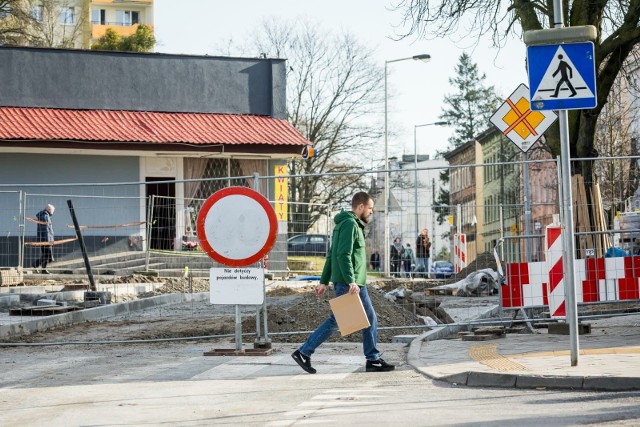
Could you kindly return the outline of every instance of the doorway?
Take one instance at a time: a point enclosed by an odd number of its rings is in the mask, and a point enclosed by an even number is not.
[[[165,177],[147,177],[145,180],[146,184],[147,216],[149,212],[149,205],[152,195],[154,201],[151,216],[147,221],[152,221],[150,232],[149,248],[159,250],[174,250],[174,244],[176,236],[175,183],[155,183],[159,181],[167,181],[173,179]]]

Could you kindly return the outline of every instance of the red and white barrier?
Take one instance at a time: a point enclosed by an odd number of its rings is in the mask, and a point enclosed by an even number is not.
[[[576,301],[583,303],[609,301],[640,300],[640,256],[613,258],[592,258],[575,260]],[[506,285],[501,287],[502,307],[507,308],[522,308],[549,305],[551,312],[550,289],[551,277],[547,262],[532,262],[530,263],[509,263],[505,264]],[[564,296],[564,287],[562,287],[562,296]],[[555,275],[552,280],[557,281]]]
[[[454,272],[457,273],[467,266],[467,255],[466,234],[457,233],[453,235],[454,247]]]
[[[548,274],[548,287],[547,291],[548,297],[548,303],[551,317],[562,317],[566,316],[565,303],[564,271],[563,262],[563,237],[562,228],[557,225],[549,225],[546,229],[546,255]]]

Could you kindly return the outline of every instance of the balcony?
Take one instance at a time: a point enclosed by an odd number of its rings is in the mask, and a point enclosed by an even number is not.
[[[90,2],[93,5],[108,4],[119,5],[117,6],[128,5],[136,6],[145,5],[152,5],[154,0],[98,0]]]
[[[129,36],[135,33],[137,29],[140,24],[126,25],[123,23],[111,22],[107,22],[104,24],[97,24],[92,22],[92,38],[97,39],[101,37],[105,34],[107,28],[111,28],[118,34],[121,36]],[[152,30],[153,30],[153,26],[150,26]]]

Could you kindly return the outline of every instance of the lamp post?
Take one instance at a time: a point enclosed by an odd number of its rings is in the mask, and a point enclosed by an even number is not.
[[[385,61],[384,78],[384,158],[385,180],[385,215],[384,238],[384,272],[385,276],[389,276],[390,272],[390,245],[389,236],[390,232],[389,221],[390,193],[391,188],[390,179],[388,149],[388,86],[387,82],[388,72],[388,64],[398,62],[409,60],[417,60],[425,62],[429,62],[432,57],[428,54],[420,54],[415,56]]]
[[[414,125],[414,189],[415,215],[416,237],[420,232],[419,222],[418,205],[418,177],[417,168],[418,164],[417,139],[417,128],[431,126],[446,126],[450,124],[445,121],[438,121],[436,122],[417,125]],[[431,231],[434,233],[434,230]]]

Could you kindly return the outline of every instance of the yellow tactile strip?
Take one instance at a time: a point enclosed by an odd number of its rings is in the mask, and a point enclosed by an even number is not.
[[[609,347],[611,348],[587,349],[581,349],[579,352],[580,355],[591,355],[614,354],[640,354],[640,347]],[[510,354],[509,357],[519,358],[532,357],[569,356],[570,350],[560,350],[556,351],[552,351],[533,353]]]
[[[528,369],[520,364],[515,362],[504,356],[497,353],[497,345],[493,344],[488,345],[475,345],[470,347],[468,351],[471,358],[476,361],[499,371],[525,371]]]
[[[527,371],[528,369],[524,366],[509,359],[511,358],[567,356],[571,353],[567,350],[552,351],[532,353],[510,354],[509,357],[498,354],[496,344],[472,345],[468,351],[470,357],[476,361],[499,371]],[[640,347],[611,347],[613,348],[590,349],[583,349],[579,351],[581,355],[623,354],[640,354]]]

